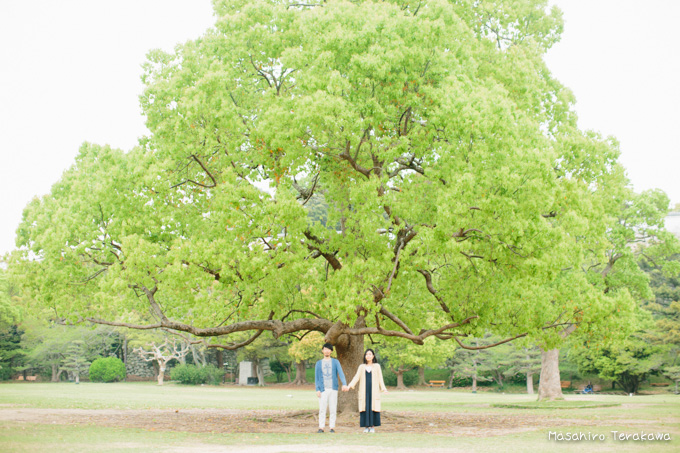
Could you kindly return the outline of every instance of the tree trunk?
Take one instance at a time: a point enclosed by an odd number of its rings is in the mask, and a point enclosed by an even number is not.
[[[560,383],[559,358],[559,349],[554,349],[546,351],[541,348],[541,370],[539,380],[538,401],[549,400],[564,399]]]
[[[128,345],[128,340],[126,336],[125,335],[123,342],[122,352],[123,358],[123,362],[126,366],[127,365],[127,361]]]
[[[164,376],[166,368],[166,363],[164,362],[159,362],[160,367],[159,365],[158,381],[158,385],[161,386],[164,384]]]
[[[397,382],[397,387],[395,387],[399,390],[406,390],[407,388],[404,384],[403,379],[403,375],[404,371],[401,367],[396,370]]]
[[[291,368],[290,363],[288,366],[282,365],[287,376],[288,381],[289,385],[292,381],[291,374]]]
[[[478,376],[474,375],[472,377],[472,393],[476,393],[477,389],[477,377]]]
[[[455,375],[455,371],[452,369],[451,368],[451,372],[449,377],[448,384],[447,388],[449,389],[453,388],[453,380]]]
[[[51,382],[58,382],[59,378],[59,373],[58,364],[54,363],[52,365],[52,373]]]
[[[296,370],[296,374],[295,379],[293,382],[294,385],[303,385],[307,383],[306,378],[306,362],[303,360],[295,363]]]
[[[190,345],[190,349],[192,354],[194,364],[196,365],[205,366],[207,365],[205,357],[203,353],[197,348],[192,345]]]
[[[497,370],[495,370],[494,373],[494,379],[497,383],[499,387],[499,389],[503,389],[503,376],[501,372]]]
[[[356,374],[358,368],[363,361],[364,347],[364,339],[363,335],[342,335],[335,346],[336,352],[348,384]],[[348,392],[339,391],[338,400],[338,413],[358,413],[357,393],[358,385],[355,389]],[[363,319],[360,319],[363,324]],[[356,323],[359,324],[359,319]]]
[[[427,384],[425,380],[425,368],[424,366],[422,367],[418,367],[418,374],[419,376],[418,381],[418,385],[420,386],[424,386]]]
[[[216,360],[218,369],[222,371],[224,371],[224,369],[223,350],[218,348],[215,351]]]
[[[618,384],[626,393],[631,394],[637,394],[639,387],[640,382],[640,378],[635,376],[630,376],[622,375]]]
[[[256,363],[257,375],[256,373],[258,380],[258,386],[265,386],[263,368],[260,363],[260,359],[255,362]]]
[[[531,395],[535,394],[534,393],[533,382],[533,373],[527,373],[527,377],[526,375],[527,381],[526,380],[527,388],[527,393]]]

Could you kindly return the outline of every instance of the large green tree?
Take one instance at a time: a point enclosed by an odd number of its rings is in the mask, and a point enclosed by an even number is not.
[[[579,269],[587,252],[605,260],[612,194],[625,186],[615,143],[576,129],[571,93],[551,76],[541,57],[558,38],[563,25],[558,9],[547,10],[547,0],[312,1],[302,4],[280,0],[215,0],[216,24],[201,37],[177,46],[174,52],[151,51],[144,67],[142,105],[151,134],[129,153],[85,143],[73,165],[45,198],[35,200],[26,208],[18,236],[19,252],[13,266],[39,302],[52,308],[56,317],[144,329],[163,327],[203,337],[227,336],[218,346],[236,349],[266,330],[277,336],[298,331],[319,331],[335,346],[346,373],[352,376],[361,359],[364,335],[386,335],[421,344],[430,336],[445,340],[479,336],[489,331],[509,339],[527,335],[552,346],[561,340],[556,330],[577,322],[592,329],[633,307],[628,292],[598,290]],[[230,340],[232,334],[250,331],[251,339]],[[326,218],[315,211],[326,205]]]
[[[628,335],[642,328],[639,322],[642,318],[638,316],[631,316],[630,306],[635,307],[653,296],[645,269],[651,267],[663,275],[677,275],[680,270],[679,262],[669,259],[680,250],[680,244],[674,235],[665,230],[664,223],[670,204],[668,197],[660,190],[650,190],[637,194],[625,187],[618,190],[603,190],[593,195],[608,198],[601,203],[605,208],[601,213],[608,218],[605,253],[600,255],[587,248],[583,256],[584,261],[575,271],[584,273],[592,285],[594,291],[601,293],[601,297],[609,298],[613,294],[620,301],[626,301],[626,305],[614,304],[616,311],[607,316],[595,317],[596,321],[578,316],[573,323],[567,323],[559,333],[564,339],[575,333],[573,340],[580,344],[588,344],[592,347],[605,348],[624,341]],[[547,347],[542,350],[542,364],[539,389],[539,398],[544,399],[562,398],[558,361],[559,350]],[[582,300],[578,300],[578,306],[587,311],[598,310],[597,306],[583,306]],[[621,317],[621,309],[628,315]],[[607,183],[604,179],[600,184]]]
[[[0,329],[6,328],[19,321],[21,314],[20,306],[21,302],[21,295],[18,287],[15,283],[11,281],[6,270],[2,267],[0,267]]]
[[[605,345],[593,345],[583,344],[575,348],[571,354],[579,366],[580,371],[587,373],[597,373],[601,378],[611,380],[627,393],[633,394],[638,392],[640,384],[651,374],[658,374],[663,365],[664,357],[661,347],[652,344],[644,338],[646,330],[653,328],[650,313],[640,310],[638,324],[642,329],[622,341],[610,342]]]

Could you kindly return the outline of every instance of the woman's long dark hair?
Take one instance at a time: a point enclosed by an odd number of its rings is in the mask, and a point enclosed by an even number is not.
[[[370,348],[365,351],[363,361],[364,364],[367,364],[366,355],[368,351],[372,352],[374,357],[372,363],[377,364],[378,362],[375,352],[371,349]]]

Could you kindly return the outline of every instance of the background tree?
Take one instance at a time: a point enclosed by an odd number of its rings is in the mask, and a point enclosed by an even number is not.
[[[582,331],[594,331],[632,309],[626,292],[603,292],[579,269],[588,253],[604,258],[612,193],[625,185],[614,143],[577,130],[571,93],[551,77],[542,57],[563,30],[560,12],[542,0],[483,2],[431,0],[427,2],[317,1],[295,6],[277,1],[216,0],[216,25],[200,38],[177,47],[173,53],[150,51],[143,75],[146,88],[140,99],[151,133],[130,153],[84,144],[74,164],[46,197],[32,201],[24,212],[13,266],[36,301],[53,309],[55,317],[143,329],[167,328],[201,337],[231,336],[218,346],[234,350],[269,330],[275,337],[308,330],[321,332],[336,349],[346,373],[352,375],[362,359],[364,335],[380,335],[421,344],[431,337],[459,341],[491,331],[507,340],[527,336],[551,348],[562,340],[556,331],[577,323]],[[323,195],[328,218],[310,216],[305,205],[314,194]],[[342,395],[341,408],[350,407],[347,393]],[[232,337],[249,331],[250,339]]]
[[[578,364],[581,371],[585,373],[597,373],[601,378],[611,380],[627,393],[634,394],[638,392],[641,383],[651,374],[659,372],[663,364],[663,352],[661,348],[652,344],[646,336],[646,332],[653,326],[650,314],[642,310],[638,313],[637,322],[640,330],[621,341],[612,341],[604,345],[584,342],[572,352],[572,356]]]
[[[663,374],[670,379],[675,382],[675,394],[678,394],[679,392],[678,386],[680,382],[680,366],[676,365],[672,366],[669,366],[663,369]]]
[[[66,370],[63,367],[69,346],[74,341],[80,339],[86,328],[77,328],[54,324],[50,325],[43,321],[33,320],[24,323],[25,332],[23,338],[24,347],[26,351],[26,361],[33,368],[37,370],[49,370],[52,382],[56,382],[60,381],[62,373]]]
[[[451,344],[439,341],[434,338],[429,338],[421,345],[399,341],[395,341],[385,340],[376,351],[379,355],[381,360],[385,360],[385,367],[395,373],[397,378],[397,389],[406,389],[403,377],[404,373],[418,367],[438,367],[444,363],[451,350]]]
[[[5,269],[0,266],[0,329],[6,328],[18,322],[21,317],[20,309],[21,305],[21,300],[20,289],[14,282],[10,281],[10,277]]]
[[[166,338],[163,343],[157,344],[153,342],[147,344],[147,349],[140,347],[134,349],[134,352],[138,354],[144,361],[154,361],[159,365],[159,370],[157,380],[159,386],[163,386],[167,364],[172,360],[176,360],[180,361],[186,356],[189,351],[189,345],[175,338],[171,339]]]
[[[86,357],[87,353],[85,345],[82,340],[74,340],[69,344],[64,356],[64,358],[60,369],[69,373],[73,376],[76,384],[79,384],[80,380],[80,374],[87,371],[91,363]]]
[[[534,394],[533,376],[541,371],[541,351],[536,347],[530,348],[524,347],[520,345],[516,345],[508,351],[508,354],[501,360],[506,368],[503,372],[505,377],[510,377],[521,374],[526,376],[526,385],[528,394]]]
[[[312,331],[305,335],[298,341],[292,343],[288,351],[291,356],[295,359],[296,375],[294,382],[295,385],[302,385],[307,383],[306,374],[306,364],[310,361],[321,358],[321,350],[324,343],[324,337],[318,332]]]
[[[647,332],[647,337],[652,343],[661,347],[665,352],[664,368],[671,369],[677,366],[680,362],[680,274],[665,272],[655,266],[643,256],[640,263],[650,277],[650,285],[654,295],[653,299],[643,302],[642,307],[651,313],[655,322],[655,326]],[[680,261],[680,257],[676,255],[672,258],[674,262]]]
[[[476,393],[478,381],[490,381],[493,379],[480,373],[480,365],[489,352],[485,348],[477,349],[472,349],[460,348],[455,351],[453,358],[448,361],[451,369],[451,375],[449,381],[449,387],[452,387],[452,382],[456,376],[471,379],[472,385],[471,389],[472,393]],[[480,340],[476,338],[473,342],[477,348],[480,346]]]
[[[287,352],[289,345],[280,341],[272,336],[267,335],[241,348],[237,351],[237,355],[239,362],[244,361],[248,361],[252,363],[252,372],[258,377],[258,386],[265,386],[265,377],[272,373],[270,365],[270,359],[274,357],[288,357]]]
[[[669,275],[680,271],[679,263],[669,259],[680,250],[680,244],[675,236],[664,229],[664,222],[670,202],[662,191],[652,190],[636,194],[626,187],[616,191],[603,190],[597,197],[605,196],[609,193],[610,199],[602,201],[603,212],[611,216],[606,234],[606,251],[598,256],[589,249],[584,252],[584,262],[573,272],[584,272],[596,293],[591,296],[611,300],[608,310],[610,315],[600,315],[598,323],[593,323],[579,314],[558,333],[564,338],[575,334],[577,343],[588,343],[594,348],[596,344],[603,347],[623,340],[630,334],[639,329],[636,323],[640,318],[636,314],[636,308],[642,301],[652,298],[649,280],[639,262],[643,256],[656,268]],[[539,399],[551,399],[562,398],[558,365],[559,349],[542,348],[542,364],[539,388]],[[576,296],[560,306],[566,310],[573,302],[576,313],[584,313],[595,310],[601,310],[603,306],[590,303],[581,296]],[[605,178],[597,184],[605,184]]]
[[[478,356],[477,370],[478,374],[487,378],[497,384],[499,389],[503,389],[506,374],[512,365],[509,360],[507,360],[512,350],[511,346],[507,344],[504,344],[488,349]],[[494,338],[485,338],[484,340],[489,343],[493,343]]]
[[[10,379],[17,369],[21,367],[23,353],[20,346],[22,333],[18,328],[16,324],[20,319],[21,315],[20,310],[20,297],[19,288],[11,281],[7,271],[0,267],[0,380]]]
[[[278,347],[271,348],[269,351],[269,365],[270,369],[275,375],[278,383],[283,381],[283,376],[286,376],[288,383],[293,383],[292,373],[294,366],[294,358],[289,354],[290,342],[288,338],[282,338],[277,341]]]
[[[19,329],[16,325],[12,325],[0,330],[0,378],[3,380],[11,379],[14,374],[20,370],[24,370],[24,358],[25,352],[22,348],[21,342],[23,331]],[[24,372],[24,378],[26,377]]]
[[[24,332],[22,339],[22,348],[25,354],[26,365],[36,372],[50,374],[52,382],[58,382],[62,373],[66,370],[63,366],[72,354],[69,350],[70,345],[75,341],[79,341],[82,354],[87,361],[91,361],[100,356],[108,356],[116,354],[120,347],[120,340],[119,333],[116,329],[106,326],[82,326],[64,325],[30,317],[26,317],[22,325]]]

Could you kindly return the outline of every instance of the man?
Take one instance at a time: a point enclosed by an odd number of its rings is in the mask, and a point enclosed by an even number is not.
[[[329,343],[325,343],[322,348],[324,358],[316,362],[315,371],[315,382],[317,394],[319,401],[319,426],[318,433],[324,433],[326,414],[326,409],[329,408],[329,424],[330,432],[334,433],[337,409],[338,390],[339,386],[338,381],[338,376],[343,385],[341,390],[347,392],[349,390],[340,362],[336,359],[330,357],[334,347]]]

